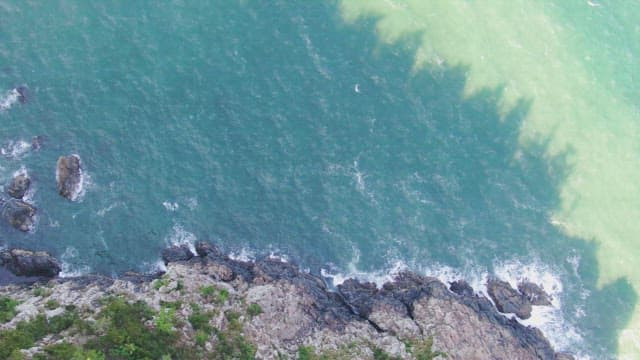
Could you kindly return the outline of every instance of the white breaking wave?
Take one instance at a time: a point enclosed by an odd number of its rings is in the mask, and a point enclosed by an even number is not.
[[[140,268],[143,273],[149,273],[166,272],[167,268],[163,261],[160,259],[156,260],[158,261],[152,262],[143,262]]]
[[[89,266],[85,265],[75,264],[74,262],[78,257],[78,252],[76,248],[70,246],[65,249],[64,253],[60,257],[62,270],[59,275],[61,277],[76,277],[88,274],[91,270]]]
[[[15,140],[17,141],[9,140],[4,146],[0,147],[0,154],[5,157],[11,159],[20,159],[23,155],[27,154],[31,147],[31,143],[23,140]]]
[[[241,248],[239,251],[231,252],[228,255],[229,258],[233,260],[240,261],[248,262],[256,260],[256,256],[252,249],[245,248]]]
[[[525,263],[517,261],[506,261],[495,264],[495,276],[501,280],[506,281],[513,287],[517,289],[517,284],[524,281],[528,281],[537,284],[547,293],[551,296],[551,300],[552,306],[533,306],[530,318],[525,320],[518,320],[523,324],[539,328],[545,335],[556,350],[570,350],[584,341],[578,330],[564,319],[562,311],[562,306],[563,286],[559,276],[548,266],[536,261]],[[589,359],[585,356],[580,356],[581,359]]]
[[[119,206],[124,205],[124,203],[120,201],[117,201],[97,211],[96,214],[101,217],[103,217],[109,212],[115,208]]]
[[[172,232],[164,239],[168,246],[175,246],[186,245],[193,254],[196,254],[195,244],[198,238],[192,233],[187,231],[179,224],[173,224]]]
[[[562,307],[563,286],[559,276],[548,266],[539,262],[533,261],[526,263],[513,260],[494,264],[494,271],[491,275],[508,282],[512,287],[517,288],[517,284],[523,281],[529,281],[542,287],[552,298],[552,306],[533,306],[531,318],[526,320],[516,319],[523,324],[541,329],[556,351],[570,351],[575,353],[576,349],[581,348],[584,340],[576,327],[568,322],[563,316]],[[428,266],[410,266],[399,260],[391,263],[385,269],[373,271],[363,271],[358,269],[360,253],[354,248],[354,257],[344,270],[340,270],[333,268],[321,268],[321,275],[329,281],[334,287],[351,278],[374,283],[380,288],[385,283],[393,280],[398,273],[409,270],[428,276],[435,277],[447,285],[451,282],[461,279],[467,281],[477,294],[489,298],[487,294],[487,281],[490,275],[487,269],[474,266],[468,266],[461,270],[446,265],[436,264]],[[590,356],[578,353],[574,354],[577,359],[588,360]]]
[[[6,111],[8,110],[15,104],[19,101],[21,95],[20,94],[17,89],[14,88],[6,92],[4,96],[0,98],[0,112]]]
[[[175,202],[164,201],[162,204],[166,210],[171,211],[175,211],[179,209],[179,204]]]
[[[358,266],[360,258],[360,253],[358,249],[354,247],[353,250],[354,256],[347,266],[346,271],[339,271],[334,268],[327,269],[323,268],[320,271],[323,277],[330,280],[333,286],[338,286],[348,279],[352,278],[368,282],[375,283],[379,289],[384,283],[392,281],[398,273],[408,270],[407,264],[399,260],[395,261],[391,266],[385,269],[374,271],[363,271],[358,269]]]

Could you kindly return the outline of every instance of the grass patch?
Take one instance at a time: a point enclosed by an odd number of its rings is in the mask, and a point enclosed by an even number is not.
[[[448,357],[445,352],[437,351],[433,351],[432,347],[433,345],[433,339],[434,338],[430,337],[425,340],[408,340],[404,341],[407,351],[413,355],[417,360],[431,360],[435,359],[439,357],[446,358]]]
[[[57,308],[60,306],[59,302],[53,299],[51,299],[46,302],[45,306],[48,310],[52,310]]]
[[[50,289],[43,287],[37,287],[32,290],[32,294],[35,296],[40,297],[48,297],[51,293],[52,292]]]
[[[248,307],[247,310],[247,314],[251,317],[257,316],[263,312],[262,309],[259,304],[255,303],[251,303]]]
[[[19,303],[19,302],[8,297],[0,297],[0,323],[5,323],[10,321],[14,318],[17,313],[16,311],[16,307]]]
[[[156,290],[158,290],[163,287],[168,285],[170,283],[170,279],[166,276],[164,276],[160,278],[155,280],[153,283],[152,287]]]
[[[211,319],[215,314],[212,312],[204,312],[197,306],[192,306],[193,312],[188,318],[189,323],[190,323],[194,330],[199,331],[203,331],[210,334],[213,329],[209,324]]]
[[[176,321],[175,313],[177,309],[170,307],[162,307],[155,319],[155,324],[158,331],[162,332],[169,335],[173,333]]]
[[[200,287],[200,296],[208,300],[211,300],[218,304],[224,304],[228,299],[230,294],[228,290],[224,289],[217,290],[215,286],[209,285]]]
[[[52,345],[46,347],[43,352],[37,354],[32,358],[35,360],[105,360],[105,355],[99,351],[93,350],[85,350],[78,346],[67,343],[60,343]]]

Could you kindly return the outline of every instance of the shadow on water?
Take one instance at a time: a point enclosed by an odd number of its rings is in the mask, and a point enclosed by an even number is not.
[[[353,159],[350,165],[351,177],[346,183],[338,184],[324,178],[334,190],[333,199],[348,198],[353,201],[354,188],[363,196],[353,204],[332,203],[319,205],[339,218],[349,219],[342,228],[339,222],[327,221],[331,228],[360,241],[361,265],[374,269],[392,258],[434,261],[460,268],[476,262],[491,267],[502,259],[518,259],[525,263],[532,258],[559,269],[565,290],[564,311],[581,330],[588,349],[605,358],[615,353],[619,331],[628,323],[637,301],[637,295],[628,281],[622,279],[598,289],[597,244],[589,239],[568,237],[552,224],[551,213],[560,207],[559,188],[572,169],[568,161],[573,151],[569,148],[559,156],[549,157],[546,153],[549,139],[523,145],[519,141],[520,129],[535,99],[522,99],[504,115],[499,111],[502,88],[485,89],[468,96],[463,95],[468,69],[462,65],[451,67],[445,63],[428,65],[416,72],[412,70],[416,38],[409,37],[393,45],[381,45],[375,38],[375,17],[342,27],[334,9],[306,4],[314,9],[301,12],[315,15],[304,17],[310,41],[321,56],[326,73],[306,74],[305,85],[321,99],[337,89],[353,88],[353,92],[328,105],[332,110],[324,112],[321,100],[308,105],[317,108],[318,117],[312,120],[331,125],[322,141],[332,139],[325,149],[320,145],[325,164],[345,163],[344,158]],[[297,7],[278,3],[284,14],[300,11]],[[344,118],[337,122],[321,118],[340,113]],[[326,19],[333,17],[336,28],[326,26]],[[328,239],[326,233],[318,231],[316,239]],[[349,74],[348,81],[332,75]],[[311,54],[307,61],[315,61]]]
[[[563,299],[566,315],[583,331],[587,346],[601,358],[615,350],[617,333],[629,319],[638,298],[628,282],[621,280],[597,290],[598,267],[595,242],[565,236],[550,220],[550,214],[559,207],[558,189],[571,169],[567,161],[572,149],[552,159],[545,155],[546,140],[521,146],[518,134],[535,99],[523,99],[505,114],[499,110],[502,88],[488,88],[464,97],[467,68],[463,65],[434,64],[412,71],[417,36],[391,45],[381,44],[375,36],[375,18],[345,26],[335,5],[317,1],[231,2],[195,2],[177,9],[165,4],[134,11],[159,11],[145,18],[125,7],[113,19],[163,18],[177,13],[189,23],[163,23],[158,35],[141,26],[132,32],[155,50],[147,57],[160,60],[149,72],[136,62],[137,56],[122,56],[123,61],[104,63],[97,56],[90,77],[121,76],[98,87],[91,77],[96,99],[114,93],[110,107],[82,106],[86,119],[99,118],[105,120],[91,128],[84,122],[64,134],[77,142],[97,180],[104,185],[113,180],[117,200],[123,204],[96,218],[94,212],[107,205],[90,196],[82,204],[60,204],[51,186],[40,191],[52,197],[42,200],[43,214],[60,219],[60,227],[43,227],[31,239],[4,229],[11,244],[51,246],[61,254],[69,240],[99,230],[105,246],[93,239],[78,250],[84,256],[92,252],[91,268],[104,272],[121,271],[143,260],[152,263],[165,243],[166,232],[180,224],[199,238],[209,238],[232,250],[246,245],[266,252],[270,247],[295,258],[315,272],[329,261],[344,269],[358,252],[358,268],[372,270],[388,267],[394,260],[403,260],[417,268],[435,263],[456,268],[491,267],[503,260],[540,261],[560,273],[568,299]],[[179,211],[168,213],[160,204],[198,193],[197,210],[191,212],[183,202]],[[149,80],[153,91],[144,92],[132,85]],[[141,169],[128,167],[124,160],[133,154]],[[44,174],[61,150],[48,154],[50,160],[42,166]],[[60,134],[49,134],[53,143],[66,141]],[[121,174],[127,174],[127,186],[118,187]],[[79,212],[77,223],[67,219],[71,211]],[[88,44],[112,41],[91,38]],[[170,153],[176,160],[165,160],[163,153]]]

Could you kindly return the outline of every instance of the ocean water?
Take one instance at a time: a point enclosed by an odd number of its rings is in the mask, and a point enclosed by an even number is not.
[[[33,2],[0,0],[0,181],[7,183],[16,172],[28,172],[34,183],[28,198],[39,208],[36,228],[25,235],[4,224],[0,227],[0,245],[50,250],[64,261],[64,276],[94,272],[116,275],[125,270],[149,271],[157,266],[160,250],[168,244],[212,240],[238,257],[282,256],[336,284],[349,275],[382,283],[393,272],[409,269],[451,280],[465,277],[482,293],[487,277],[498,276],[514,283],[525,278],[542,284],[554,296],[554,307],[536,309],[528,324],[541,326],[556,347],[590,359],[640,358],[640,274],[634,266],[640,254],[640,159],[640,85],[636,84],[640,46],[640,4],[629,1],[394,1],[390,0],[282,1],[186,1],[107,3],[65,1]],[[83,191],[75,202],[66,201],[56,192],[55,163],[60,155],[79,154],[84,166]],[[29,102],[21,104],[15,87],[26,86]],[[37,151],[30,144],[39,135],[42,145]]]

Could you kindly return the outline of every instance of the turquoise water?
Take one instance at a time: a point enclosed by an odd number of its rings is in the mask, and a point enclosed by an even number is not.
[[[535,314],[531,324],[542,326],[557,347],[596,359],[612,358],[619,348],[622,331],[637,340],[633,322],[638,287],[635,275],[605,261],[617,247],[604,235],[620,230],[621,240],[638,233],[630,225],[590,221],[594,203],[605,210],[597,216],[628,219],[638,206],[615,193],[631,187],[633,159],[620,163],[590,157],[585,142],[599,154],[616,154],[617,148],[577,133],[613,131],[612,138],[634,149],[639,108],[632,101],[640,91],[634,80],[639,36],[632,5],[615,9],[607,3],[545,1],[528,10],[522,3],[438,2],[271,2],[233,1],[97,3],[68,1],[35,3],[0,0],[0,102],[8,104],[0,113],[0,177],[6,182],[21,167],[35,180],[32,199],[40,211],[35,231],[23,235],[5,225],[0,230],[3,245],[48,249],[64,259],[66,274],[93,272],[116,274],[125,270],[151,270],[157,265],[160,250],[170,243],[209,239],[237,254],[256,256],[272,253],[293,259],[308,270],[335,278],[349,273],[376,280],[392,269],[407,268],[451,279],[463,275],[479,287],[488,275],[541,281],[555,297],[555,308]],[[58,155],[80,154],[86,174],[85,192],[77,202],[65,201],[56,192],[55,165]],[[622,182],[591,182],[587,169],[613,163],[598,174],[614,174]],[[10,102],[10,90],[20,84],[29,88],[28,104]],[[518,32],[514,23],[549,25],[550,34]],[[506,42],[534,57],[530,59],[499,45],[503,34]],[[45,137],[40,151],[29,150],[32,136]],[[613,194],[611,208],[598,197],[588,201],[593,193]],[[553,59],[542,56],[545,46],[556,52]],[[479,34],[472,45],[462,43],[471,33]],[[424,20],[444,10],[438,21]],[[408,18],[395,7],[410,9]]]

